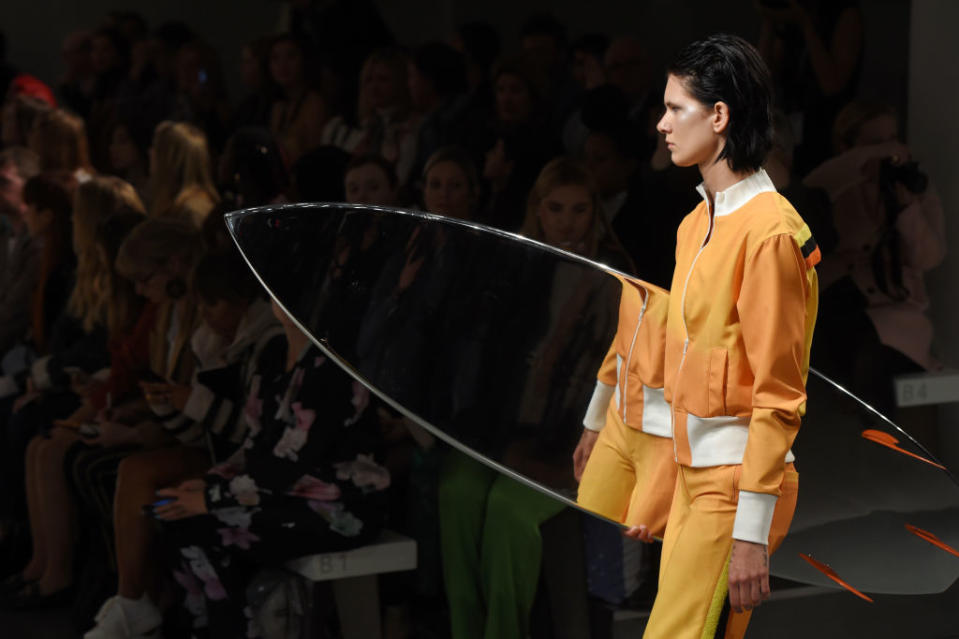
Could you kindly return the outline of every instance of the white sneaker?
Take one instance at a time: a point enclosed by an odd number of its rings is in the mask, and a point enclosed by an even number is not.
[[[150,600],[145,593],[139,600],[125,598],[118,595],[108,599],[101,607],[95,618],[96,626],[84,635],[84,639],[159,639],[162,625],[162,615],[159,610]]]

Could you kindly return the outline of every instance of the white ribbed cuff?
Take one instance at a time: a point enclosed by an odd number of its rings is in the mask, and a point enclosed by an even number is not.
[[[215,400],[215,394],[208,387],[195,382],[192,386],[190,395],[182,413],[197,422],[202,422],[206,416]]]
[[[733,539],[767,545],[774,512],[778,498],[776,495],[740,490],[737,510],[732,535]]]
[[[44,356],[34,361],[31,366],[30,371],[30,375],[35,390],[47,390],[51,388],[52,382],[48,370],[48,364],[50,360],[50,356]]]
[[[606,412],[615,390],[615,386],[611,386],[599,381],[598,380],[586,412],[583,422],[584,427],[589,430],[598,432],[602,430],[605,425],[606,419]]]

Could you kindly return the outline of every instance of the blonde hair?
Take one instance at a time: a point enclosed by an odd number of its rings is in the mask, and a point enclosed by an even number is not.
[[[220,200],[213,183],[210,152],[205,134],[195,126],[182,122],[164,121],[157,126],[153,138],[153,163],[151,167],[150,190],[152,197],[150,205],[150,214],[155,217],[190,217],[192,222],[197,226]]]
[[[537,241],[544,241],[545,235],[538,213],[541,203],[554,189],[564,186],[580,186],[586,189],[590,197],[593,218],[588,233],[585,257],[595,258],[602,243],[617,243],[603,211],[599,192],[591,175],[582,163],[565,157],[560,157],[554,159],[545,165],[539,174],[529,194],[524,222],[520,233]]]
[[[374,51],[365,59],[360,75],[360,87],[358,105],[358,114],[360,123],[373,114],[365,87],[367,77],[372,73],[375,65],[382,65],[388,68],[395,78],[399,93],[397,97],[398,102],[395,106],[401,119],[409,112],[411,104],[408,86],[408,64],[410,59],[406,52],[397,47],[385,47]]]
[[[39,155],[41,170],[46,171],[62,170],[74,172],[80,169],[89,173],[93,171],[89,153],[89,149],[85,126],[82,119],[62,109],[54,109],[38,115],[29,136],[29,147]]]
[[[73,201],[73,247],[77,260],[76,281],[68,303],[68,311],[82,322],[83,329],[89,333],[100,322],[110,323],[111,297],[115,278],[113,265],[105,262],[102,254],[97,245],[97,232],[102,223],[111,216],[124,211],[145,215],[145,209],[134,188],[128,183],[117,177],[106,176],[92,178],[78,186]]]

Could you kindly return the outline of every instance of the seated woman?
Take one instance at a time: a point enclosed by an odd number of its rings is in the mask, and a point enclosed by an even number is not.
[[[329,106],[318,87],[314,86],[315,79],[319,74],[313,63],[312,47],[306,40],[291,34],[277,36],[269,48],[269,70],[270,78],[277,89],[278,98],[271,107],[269,118],[269,128],[276,138],[288,165],[292,166],[301,156],[321,145],[323,128],[330,115]]]
[[[247,584],[256,566],[281,564],[298,556],[349,549],[365,544],[377,535],[384,515],[389,473],[373,460],[379,443],[374,424],[365,413],[369,393],[309,343],[308,339],[275,303],[273,309],[287,336],[286,365],[271,373],[264,370],[254,378],[245,411],[250,433],[242,448],[225,463],[213,468],[203,477],[157,492],[158,497],[173,501],[155,508],[156,517],[171,523],[166,529],[170,546],[176,549],[174,575],[185,591],[184,605],[192,616],[194,628],[206,626],[210,637],[258,636],[245,613]]]
[[[211,156],[206,136],[199,128],[184,122],[165,121],[156,126],[149,155],[150,165],[149,191],[151,198],[148,210],[152,217],[173,217],[190,221],[196,228],[200,228],[204,220],[220,200],[219,196],[214,186]]]
[[[50,358],[37,360],[31,370],[31,384],[44,391],[37,402],[46,405],[45,411],[36,407],[18,412],[8,429],[11,439],[18,437],[27,441],[24,479],[33,546],[32,558],[22,572],[13,576],[6,584],[12,592],[22,585],[26,586],[12,603],[23,608],[42,602],[43,598],[64,590],[72,581],[72,518],[68,488],[62,473],[47,470],[60,468],[65,450],[77,439],[76,428],[51,428],[63,407],[78,422],[93,416],[92,398],[101,393],[104,385],[67,374],[64,362],[73,361],[82,372],[91,373],[102,364],[109,341],[124,343],[123,352],[129,352],[126,336],[133,333],[139,305],[130,287],[118,285],[119,278],[113,266],[113,260],[120,242],[143,217],[142,206],[129,185],[114,178],[96,178],[82,185],[75,200],[75,244],[79,259],[78,276],[67,312],[79,325],[80,334],[89,325],[87,337],[67,349],[52,352]],[[72,386],[77,398],[56,394],[56,388]],[[55,398],[66,405],[58,408],[51,399]],[[123,367],[117,365],[115,373],[122,376]],[[97,219],[103,213],[112,214],[104,220]],[[110,386],[108,393],[117,391],[120,386]],[[106,339],[96,336],[101,331],[106,333]]]
[[[180,415],[180,422],[204,433],[215,458],[224,459],[236,450],[246,437],[246,422],[240,414],[244,401],[258,370],[275,370],[281,366],[286,349],[283,332],[273,315],[269,303],[260,298],[261,289],[237,253],[208,253],[198,263],[192,279],[199,298],[203,323],[192,337],[192,349],[198,360],[198,371],[190,385],[151,384],[148,391],[153,402],[172,406]],[[155,560],[153,528],[142,513],[142,506],[153,501],[156,489],[202,474],[210,464],[210,451],[198,446],[166,446],[154,450],[132,453],[119,464],[112,512],[118,577],[118,595],[107,600],[97,618],[97,626],[85,635],[89,639],[104,637],[132,637],[146,634],[160,623],[160,613],[155,604]]]
[[[453,637],[522,638],[529,634],[529,616],[539,581],[542,544],[539,526],[562,510],[564,505],[458,452],[451,451],[444,462],[439,483],[440,526],[446,590],[450,608]],[[584,166],[562,157],[545,165],[530,192],[523,230],[531,238],[628,270],[630,261],[612,234],[601,211],[599,194]],[[555,325],[590,308],[591,299],[580,299],[573,282],[561,278],[564,272],[558,268],[550,300],[564,310],[549,320]],[[539,403],[539,393],[525,391],[520,408],[525,422],[543,422],[548,408],[544,403],[555,398],[552,392]],[[550,348],[543,347],[535,355],[543,372],[531,375],[526,384],[548,388],[559,387],[559,382],[544,377],[554,375],[553,366],[545,363]],[[564,330],[556,325],[544,334]],[[590,378],[596,371],[581,371]],[[526,474],[535,476],[532,466]]]
[[[96,431],[83,439],[89,445],[114,449],[117,461],[142,443],[142,433],[161,431],[142,419],[150,412],[142,402],[134,399],[130,381],[148,373],[181,383],[190,380],[195,361],[187,346],[197,321],[196,305],[185,281],[201,248],[198,233],[186,222],[175,220],[148,220],[138,225],[123,241],[117,259],[117,271],[136,284],[136,291],[158,307],[156,311],[144,312],[134,327],[111,352],[111,377],[106,388],[93,387],[79,409],[50,433],[50,437],[36,436],[28,446],[26,478],[28,506],[33,540],[33,557],[21,575],[29,583],[15,599],[14,606],[28,607],[50,603],[50,596],[68,597],[73,578],[77,504],[70,491],[70,480],[88,503],[109,503],[113,491],[111,475],[91,473],[90,460],[102,461],[103,453],[79,442],[78,426],[96,421]],[[47,470],[68,467],[68,474]],[[143,429],[131,427],[142,421]],[[131,261],[142,268],[132,268]]]
[[[412,170],[416,152],[416,136],[419,122],[411,107],[408,80],[408,56],[403,50],[394,47],[375,50],[366,59],[360,74],[358,106],[356,120],[358,126],[352,128],[344,117],[333,117],[324,128],[323,141],[357,155],[368,153],[380,155],[394,166],[400,184],[406,184]]]

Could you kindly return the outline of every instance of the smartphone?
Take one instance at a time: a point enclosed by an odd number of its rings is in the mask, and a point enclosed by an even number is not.
[[[144,504],[142,507],[142,511],[145,516],[156,517],[155,508],[177,501],[173,498],[164,498],[150,504]]]

